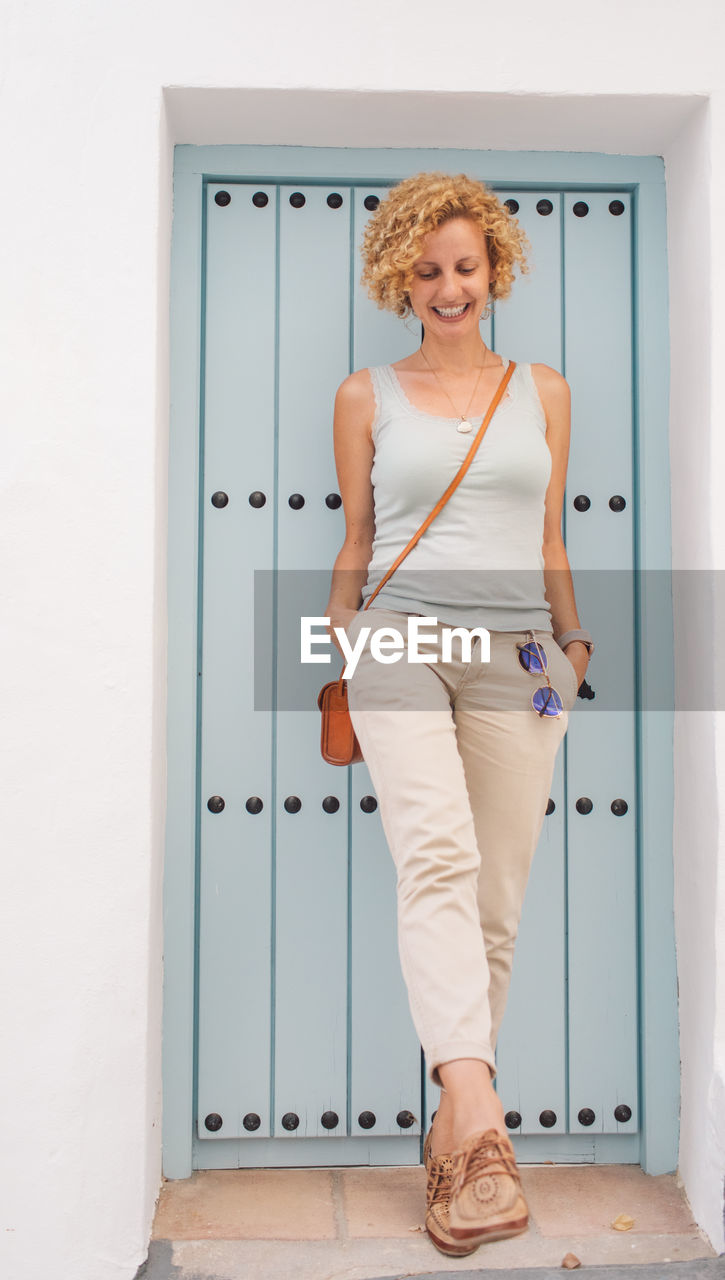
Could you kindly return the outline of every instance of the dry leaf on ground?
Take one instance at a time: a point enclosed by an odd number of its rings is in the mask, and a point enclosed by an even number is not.
[[[627,1214],[621,1213],[615,1218],[611,1224],[612,1228],[618,1231],[624,1231],[629,1230],[635,1225],[635,1220]]]
[[[581,1261],[576,1255],[569,1251],[562,1260],[561,1266],[566,1269],[574,1269],[581,1266]]]

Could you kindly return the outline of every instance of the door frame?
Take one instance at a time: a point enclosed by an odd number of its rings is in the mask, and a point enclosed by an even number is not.
[[[199,551],[201,433],[205,214],[206,184],[221,181],[384,184],[423,170],[468,171],[500,190],[625,191],[632,196],[633,437],[634,543],[636,655],[637,853],[639,900],[639,993],[640,1165],[647,1174],[670,1172],[678,1165],[680,1073],[674,921],[673,814],[674,654],[671,591],[668,278],[665,175],[663,157],[544,151],[521,152],[390,148],[385,149],[183,144],[174,147],[170,306],[171,310],[168,567],[167,797],[163,916],[163,1174],[172,1179],[191,1176],[194,1115],[198,849],[200,805],[198,800],[200,608]],[[648,710],[648,690],[656,680],[658,702],[669,709]],[[642,655],[657,652],[657,672],[649,674]]]

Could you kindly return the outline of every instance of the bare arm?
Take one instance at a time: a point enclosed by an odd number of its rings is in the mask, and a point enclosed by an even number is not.
[[[335,561],[326,615],[331,618],[331,627],[338,626],[345,628],[362,603],[362,588],[366,582],[375,528],[373,493],[371,478],[374,449],[371,432],[375,409],[374,393],[369,373],[364,369],[351,374],[340,386],[335,399],[333,436],[336,467],[345,520],[345,539]]]
[[[551,609],[553,630],[555,638],[568,630],[580,628],[570,567],[561,528],[564,494],[569,452],[571,421],[571,398],[569,385],[559,372],[544,364],[533,364],[532,370],[547,420],[546,438],[552,457],[552,470],[545,501],[544,533],[542,547],[544,563],[545,593]],[[589,660],[588,651],[582,641],[572,641],[566,647],[566,654],[575,669],[580,683],[585,677]]]

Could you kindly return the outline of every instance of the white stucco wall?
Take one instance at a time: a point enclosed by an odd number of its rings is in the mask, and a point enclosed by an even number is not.
[[[168,270],[173,142],[275,142],[347,145],[433,145],[655,153],[666,158],[670,206],[674,562],[677,567],[723,567],[725,518],[717,477],[725,474],[725,441],[711,426],[723,417],[724,266],[722,238],[708,239],[723,207],[723,17],[715,0],[677,4],[522,0],[514,9],[467,0],[446,11],[431,0],[264,4],[68,0],[65,6],[11,0],[4,8],[2,88],[5,195],[0,209],[3,294],[0,614],[3,628],[1,769],[5,834],[0,936],[3,953],[3,1066],[2,1271],[17,1280],[55,1280],[129,1280],[144,1259],[160,1176],[161,893],[165,774],[165,594],[168,421]],[[725,909],[720,811],[725,798],[725,725],[721,716],[700,713],[677,722],[676,901],[683,1081],[680,1167],[698,1220],[721,1250],[725,1149]],[[678,660],[700,660],[689,631],[678,625]],[[389,92],[416,94],[391,109]]]

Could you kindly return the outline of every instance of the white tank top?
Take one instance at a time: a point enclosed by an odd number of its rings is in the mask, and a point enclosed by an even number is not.
[[[483,626],[492,631],[551,630],[551,614],[544,592],[542,541],[546,492],[551,472],[551,455],[545,439],[546,419],[529,363],[517,363],[506,393],[495,412],[468,471],[445,506],[370,606],[433,616],[446,623],[466,627]],[[467,454],[483,416],[471,418],[473,433],[458,433],[458,418],[444,418],[413,407],[392,367],[387,365],[369,368],[377,404],[372,430],[375,451],[371,477],[374,490],[375,532],[363,604],[442,495]],[[505,371],[510,361],[502,356]]]

